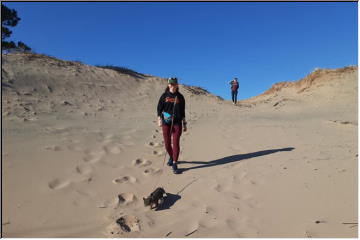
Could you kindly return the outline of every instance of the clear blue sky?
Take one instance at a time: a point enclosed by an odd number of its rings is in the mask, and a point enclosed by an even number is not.
[[[181,83],[203,87],[213,93],[226,99],[230,99],[229,81],[236,76],[240,83],[239,98],[244,99],[261,94],[276,82],[300,80],[315,68],[336,68],[358,64],[358,2],[202,2],[76,2],[6,2],[5,5],[17,11],[21,21],[13,30],[13,34],[9,40],[22,41],[28,45],[36,52],[46,54],[67,60],[77,60],[90,65],[107,64],[126,67],[142,73],[163,77],[178,76]]]

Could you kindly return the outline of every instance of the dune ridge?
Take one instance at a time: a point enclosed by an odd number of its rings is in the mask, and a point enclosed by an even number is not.
[[[349,66],[344,68],[334,69],[318,69],[298,81],[290,82],[280,82],[275,84],[263,93],[257,96],[241,101],[239,102],[245,105],[255,105],[265,103],[270,103],[279,107],[279,103],[288,102],[290,106],[292,102],[296,102],[295,108],[303,104],[307,105],[307,109],[310,109],[319,106],[335,104],[347,105],[349,101],[353,103],[357,103],[358,70],[358,66]]]
[[[282,82],[274,84],[270,89],[266,91],[262,94],[260,95],[265,95],[272,94],[276,92],[280,91],[284,88],[295,88],[297,89],[297,93],[300,93],[322,83],[327,82],[332,80],[341,74],[353,74],[358,70],[357,66],[348,66],[350,67],[346,67],[337,69],[317,69],[302,79],[299,80],[294,82]]]

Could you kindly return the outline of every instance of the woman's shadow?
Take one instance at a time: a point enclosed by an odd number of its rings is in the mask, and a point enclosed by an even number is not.
[[[295,149],[296,148],[290,147],[286,148],[266,150],[251,153],[243,154],[239,154],[226,157],[210,161],[211,162],[191,161],[179,161],[178,164],[188,163],[189,164],[199,164],[199,166],[196,166],[187,168],[183,168],[179,169],[182,173],[183,172],[190,170],[209,167],[213,167],[219,165],[231,163],[236,162],[243,160],[262,156],[284,151],[291,151]]]

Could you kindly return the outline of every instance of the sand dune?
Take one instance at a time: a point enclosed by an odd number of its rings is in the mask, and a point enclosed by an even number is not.
[[[161,130],[156,124],[156,106],[159,97],[166,87],[166,79],[148,75],[134,75],[35,54],[3,54],[2,78],[3,168],[2,228],[4,237],[240,237],[358,237],[357,158],[357,114],[357,67],[317,70],[298,82],[277,84],[263,94],[240,102],[236,107],[200,88],[180,85],[180,89],[187,101],[186,111],[189,129],[182,137],[179,167],[183,173],[175,176],[163,162],[165,153]],[[158,186],[164,187],[168,196],[163,206],[157,211],[144,207],[142,199]]]

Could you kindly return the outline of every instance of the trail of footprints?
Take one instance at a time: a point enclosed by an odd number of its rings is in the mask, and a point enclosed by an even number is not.
[[[81,180],[85,180],[84,176],[89,178],[87,180],[91,178],[92,169],[90,165],[97,163],[103,160],[106,155],[111,154],[118,154],[122,152],[122,145],[118,144],[114,140],[115,136],[112,134],[105,134],[101,132],[97,132],[97,140],[102,143],[98,149],[84,149],[75,145],[80,142],[69,139],[64,140],[68,143],[64,146],[57,145],[45,146],[42,150],[48,151],[59,152],[64,150],[77,151],[83,151],[83,159],[84,165],[74,167],[76,172],[76,173],[82,176]],[[149,166],[153,163],[147,159],[137,158],[132,163],[135,167],[144,168],[143,175],[148,176],[154,175],[161,173],[161,169],[157,169]],[[48,182],[48,187],[52,190],[57,190],[65,188],[69,186],[78,180],[55,178]],[[151,141],[146,144],[152,149],[152,154],[156,156],[163,156],[164,152],[161,148],[162,148],[164,144]],[[136,183],[136,178],[129,176],[121,176],[113,180],[113,184]],[[64,134],[69,135],[69,129],[65,128],[46,128],[52,133]],[[153,140],[157,138],[160,130],[156,130],[152,137]],[[124,139],[128,140],[132,137],[126,135]]]
[[[116,143],[113,139],[114,135],[111,134],[103,136],[102,133],[96,132],[92,134],[96,134],[95,138],[99,138],[101,143],[99,148],[93,149],[85,149],[80,145],[81,141],[72,139],[65,136],[70,136],[70,129],[66,128],[47,128],[51,130],[49,133],[54,134],[53,129],[58,130],[54,133],[61,134],[63,138],[61,140],[65,143],[61,145],[55,145],[45,146],[42,150],[49,151],[57,152],[66,151],[73,151],[82,152],[83,154],[82,160],[84,164],[79,164],[75,166],[73,173],[76,173],[68,175],[68,177],[64,178],[54,178],[48,182],[48,188],[52,190],[58,190],[66,188],[76,183],[83,182],[91,182],[93,170],[92,165],[96,163],[101,161],[106,155],[111,154],[119,154],[122,150],[121,145]],[[60,133],[58,129],[61,129]]]
[[[76,165],[73,171],[74,174],[65,178],[55,178],[48,182],[48,188],[53,191],[57,191],[68,188],[77,183],[91,183],[94,169],[93,165],[102,161],[109,154],[118,154],[123,151],[122,146],[129,146],[127,140],[125,144],[117,144],[118,140],[115,135],[98,132],[96,140],[101,143],[100,146],[95,149],[85,149],[80,146],[80,141],[76,142],[70,139],[64,139],[67,144],[61,145],[46,146],[42,149],[46,151],[60,152],[66,150],[83,152],[82,162],[84,163]],[[121,192],[111,200],[107,200],[96,207],[103,208],[120,209],[122,212],[115,211],[109,218],[111,219],[111,224],[106,228],[105,233],[108,236],[114,237],[133,232],[140,232],[140,221],[137,217],[130,214],[125,214],[124,212],[128,206],[137,202],[137,197],[131,192]],[[151,161],[140,157],[130,162],[131,165],[139,169],[146,178],[157,176],[164,170],[153,167]],[[160,134],[157,128],[151,137],[151,141],[144,144],[151,149],[150,152],[155,156],[161,158],[165,153],[163,143],[156,142],[156,140]],[[128,175],[122,175],[124,176],[119,176],[112,180],[112,184],[137,184],[138,180],[134,176]],[[60,129],[62,135],[67,134],[66,129]],[[128,141],[131,136],[125,136]]]
[[[94,170],[92,165],[99,162],[108,154],[118,154],[123,151],[120,145],[116,144],[114,140],[114,135],[109,134],[102,137],[102,144],[99,148],[91,150],[87,149],[83,150],[81,147],[73,146],[77,144],[72,144],[72,147],[67,147],[68,150],[83,151],[83,163],[76,166],[74,171],[79,177],[79,179],[72,180],[60,178],[56,178],[48,182],[49,189],[54,190],[58,190],[66,188],[79,181],[91,183],[92,178],[92,174]],[[120,192],[112,199],[104,202],[97,206],[99,208],[112,209],[116,210],[108,217],[111,222],[106,228],[104,233],[108,236],[113,237],[117,237],[132,233],[140,232],[141,228],[140,219],[132,214],[125,213],[128,209],[131,211],[129,207],[136,203],[139,199],[132,192]],[[203,205],[199,208],[205,208],[202,212],[203,216],[195,225],[190,227],[189,232],[189,236],[194,234],[202,228],[211,228],[217,226],[219,219],[218,213],[210,206]],[[162,172],[162,169],[154,168],[151,161],[143,158],[138,158],[131,161],[130,164],[139,169],[145,177],[156,176]],[[152,140],[144,144],[149,147],[152,154],[158,157],[165,156],[163,143],[156,142],[160,131],[155,129],[155,133],[151,136]],[[117,176],[112,180],[112,184],[139,184],[138,179],[130,175]],[[47,146],[43,150],[58,152],[66,149],[66,147],[57,146]],[[227,187],[216,183],[213,188],[216,192],[223,193]],[[234,194],[233,199],[239,199],[238,195]],[[241,176],[242,181],[245,176]],[[153,221],[151,218],[147,220]]]
[[[140,220],[136,216],[122,213],[120,214],[115,213],[113,216],[109,216],[112,222],[105,230],[105,234],[112,237],[120,236],[127,233],[140,231]],[[143,158],[138,158],[132,161],[132,165],[140,169],[145,177],[154,176],[161,173],[162,169],[151,167],[152,163],[151,161]],[[115,201],[113,205],[115,209],[127,206],[137,201],[137,197],[132,193],[120,193],[115,199]],[[165,153],[161,149],[164,145],[153,141],[149,141],[146,145],[152,149],[152,154],[159,157]],[[132,176],[121,176],[113,180],[113,184],[137,184],[137,179]],[[152,139],[156,139],[159,132],[158,130],[155,130],[155,134],[152,135]]]

